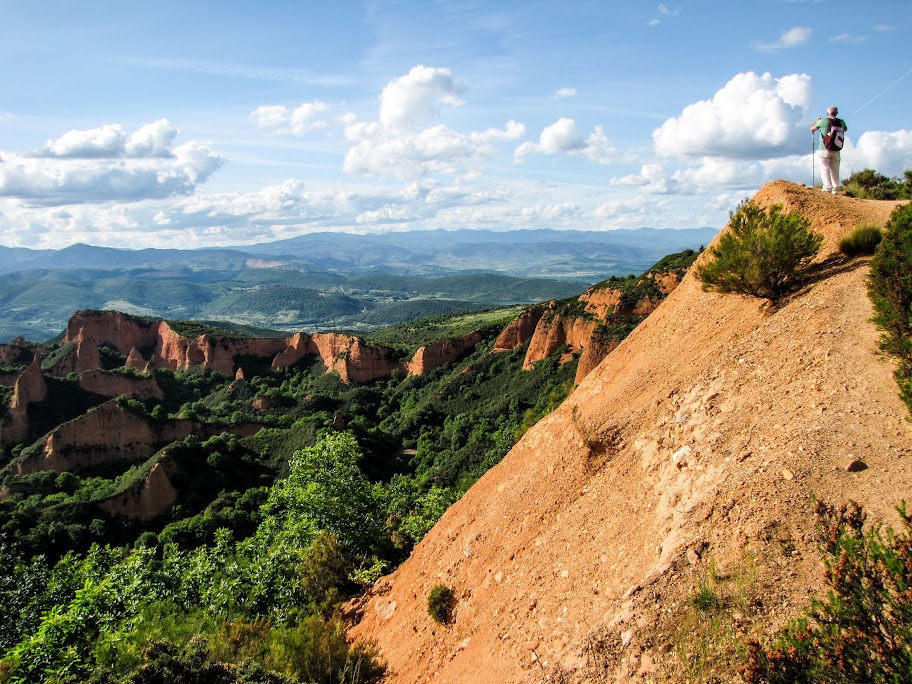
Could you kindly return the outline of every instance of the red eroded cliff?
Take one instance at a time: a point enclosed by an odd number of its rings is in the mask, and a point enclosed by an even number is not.
[[[305,333],[301,332],[294,334],[288,341],[286,348],[275,356],[272,363],[272,370],[281,370],[296,363],[308,355],[317,353],[316,347],[312,345],[311,337]]]
[[[135,377],[116,372],[107,371],[96,368],[84,372],[78,376],[77,381],[81,388],[98,395],[110,397],[125,396],[142,400],[154,399],[159,400],[163,399],[163,392],[153,377]]]
[[[15,464],[16,473],[22,475],[43,471],[66,471],[81,467],[148,458],[164,445],[188,436],[195,428],[195,424],[186,420],[155,421],[136,414],[112,400],[70,421],[61,424],[49,433],[40,449],[25,457]]]
[[[311,340],[328,371],[334,371],[338,373],[343,382],[366,382],[389,376],[398,366],[390,349],[362,342],[359,338],[337,333],[317,333],[312,336]]]
[[[535,363],[548,357],[563,345],[569,345],[574,352],[582,352],[588,345],[599,322],[593,319],[571,316],[556,315],[552,316],[544,316],[539,322],[531,339],[523,366],[523,370],[531,370]]]
[[[181,370],[200,365],[227,376],[234,376],[238,368],[237,357],[241,356],[269,358],[284,351],[288,345],[288,338],[239,338],[202,335],[195,338],[187,338],[176,331],[166,322],[162,320],[159,324],[158,342],[151,360],[153,366]]]
[[[538,362],[550,356],[563,346],[568,344],[573,353],[579,354],[579,363],[575,381],[576,385],[617,346],[620,340],[616,337],[605,333],[604,328],[616,323],[628,324],[631,317],[648,316],[680,282],[680,275],[670,273],[648,274],[642,277],[653,279],[656,285],[650,292],[630,302],[620,287],[595,286],[581,295],[578,300],[582,305],[583,315],[574,312],[558,313],[560,304],[552,301],[547,308],[534,307],[525,311],[505,328],[495,343],[494,352],[513,349],[528,341],[529,346],[522,368],[529,370]]]
[[[0,443],[3,447],[26,440],[28,434],[28,424],[27,411],[30,403],[43,401],[47,395],[47,386],[40,363],[40,359],[36,356],[31,363],[19,376],[16,381],[8,412],[3,418],[0,424]]]
[[[99,505],[103,510],[113,515],[141,520],[151,520],[168,512],[177,501],[177,491],[171,481],[174,465],[166,455],[161,462],[155,464],[147,476],[124,491],[103,501]]]
[[[237,377],[240,357],[271,359],[273,370],[280,370],[296,363],[308,355],[318,356],[328,372],[336,372],[344,382],[367,382],[388,376],[399,367],[411,374],[422,374],[453,361],[478,342],[482,336],[474,332],[459,338],[435,342],[419,350],[410,362],[400,363],[389,348],[367,343],[357,337],[340,333],[297,333],[289,338],[241,338],[206,335],[186,337],[164,320],[150,321],[111,311],[82,311],[70,318],[64,344],[73,344],[73,350],[54,366],[53,375],[64,375],[71,372],[83,373],[101,366],[98,346],[106,345],[127,356],[126,366],[141,370],[160,368],[181,370],[200,365],[230,377]],[[526,326],[534,329],[534,323]]]
[[[493,348],[494,352],[510,351],[529,341],[532,337],[544,313],[544,308],[536,306],[525,310],[504,329],[496,340]]]
[[[473,332],[460,337],[437,341],[421,347],[416,351],[411,360],[404,364],[404,368],[408,375],[423,375],[459,359],[465,352],[478,344],[482,338],[480,332]]]

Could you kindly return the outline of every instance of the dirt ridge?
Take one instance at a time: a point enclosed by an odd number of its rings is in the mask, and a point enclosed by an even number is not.
[[[379,582],[353,610],[361,618],[351,631],[352,638],[375,640],[393,672],[390,682],[514,682],[565,681],[683,681],[676,649],[698,579],[709,571],[730,576],[747,562],[751,567],[750,590],[757,600],[736,625],[742,635],[767,636],[799,612],[822,583],[812,512],[814,497],[837,502],[851,498],[863,504],[872,519],[895,522],[894,504],[912,488],[912,427],[892,377],[893,364],[880,353],[865,282],[869,260],[840,258],[837,241],[861,223],[885,224],[896,203],[835,197],[784,180],[765,185],[751,201],[802,212],[825,237],[814,278],[778,308],[748,297],[704,292],[692,272],[642,324],[592,371],[559,409],[540,422],[440,520],[402,566]],[[453,587],[459,600],[452,624],[440,627],[426,613],[426,594],[438,582]],[[851,459],[867,464],[859,473],[846,471]]]

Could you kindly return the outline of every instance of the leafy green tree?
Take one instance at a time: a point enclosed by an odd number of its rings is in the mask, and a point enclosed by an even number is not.
[[[364,475],[358,464],[363,455],[352,434],[327,432],[315,446],[294,452],[290,462],[288,476],[274,486],[264,507],[266,517],[259,533],[277,539],[294,539],[300,541],[302,546],[309,544],[320,530],[336,536],[345,551],[368,555],[380,549],[385,543],[384,526],[380,513],[381,505],[374,488]]]
[[[754,203],[742,203],[731,216],[729,230],[722,235],[717,246],[710,248],[711,259],[698,266],[695,274],[703,283],[704,289],[727,293],[738,293],[777,301],[792,288],[803,270],[818,252],[823,242],[823,236],[811,230],[810,221],[799,214],[784,212],[782,205],[774,205],[767,210]]]

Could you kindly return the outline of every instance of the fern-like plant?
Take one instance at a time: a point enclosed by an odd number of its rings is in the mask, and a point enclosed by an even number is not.
[[[727,293],[739,293],[775,301],[790,291],[801,273],[819,251],[823,241],[823,236],[811,230],[810,221],[799,214],[786,212],[781,205],[774,205],[767,210],[757,204],[742,203],[730,217],[730,230],[723,234],[717,246],[710,248],[711,259],[697,267],[696,276],[702,281],[704,289]]]

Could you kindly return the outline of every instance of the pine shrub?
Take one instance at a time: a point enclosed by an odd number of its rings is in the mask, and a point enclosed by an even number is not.
[[[888,177],[872,169],[865,169],[854,173],[844,181],[843,186],[849,196],[866,199],[887,200],[895,200],[903,197],[905,186],[896,179]]]
[[[742,203],[730,217],[730,229],[722,235],[718,245],[709,249],[712,259],[697,267],[696,276],[702,281],[704,289],[725,293],[738,293],[777,301],[792,289],[800,275],[820,249],[824,237],[811,229],[809,220],[799,214],[785,212],[780,204],[767,209],[752,203]]]

